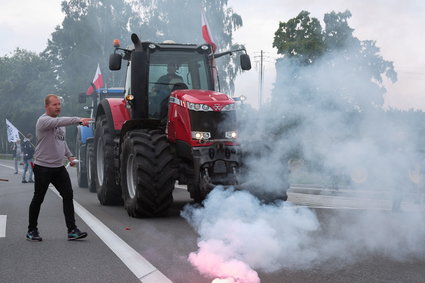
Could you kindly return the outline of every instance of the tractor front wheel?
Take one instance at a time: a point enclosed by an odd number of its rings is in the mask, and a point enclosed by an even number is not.
[[[173,200],[173,191],[176,178],[176,170],[173,164],[173,156],[171,152],[170,145],[162,131],[154,130],[141,129],[128,132],[124,137],[121,155],[121,183],[125,207],[130,217],[155,217],[165,215],[172,204]]]

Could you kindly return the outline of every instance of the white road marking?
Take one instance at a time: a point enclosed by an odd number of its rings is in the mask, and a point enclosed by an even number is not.
[[[4,166],[2,167],[8,168],[14,170],[15,168],[14,167],[2,164],[0,164],[0,166]]]
[[[5,238],[6,236],[6,229],[7,215],[0,215],[0,238]]]
[[[133,273],[142,283],[168,283],[172,282],[154,266],[135,250],[119,237],[98,219],[77,202],[74,199],[75,212],[121,260]],[[50,189],[60,197],[59,193],[51,185]]]
[[[10,169],[15,170],[15,168],[14,167],[2,164],[0,164],[0,166]],[[18,167],[18,173],[23,173],[23,171],[20,167],[22,166],[20,164]]]

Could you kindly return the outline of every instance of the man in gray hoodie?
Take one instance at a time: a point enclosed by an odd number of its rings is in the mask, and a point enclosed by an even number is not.
[[[73,191],[69,175],[64,165],[64,158],[67,158],[71,166],[75,165],[75,159],[68,147],[65,138],[65,126],[82,124],[87,127],[92,118],[66,117],[58,117],[61,110],[61,103],[59,97],[50,93],[45,98],[45,112],[38,120],[36,124],[36,131],[37,141],[34,158],[35,158],[33,171],[35,179],[34,190],[34,194],[29,209],[29,221],[28,232],[26,235],[27,240],[34,241],[42,241],[38,231],[37,224],[40,208],[50,183],[52,183],[61,195],[63,200],[63,210],[68,231],[68,240],[73,240],[85,238],[88,234],[79,230],[75,223],[73,200]]]

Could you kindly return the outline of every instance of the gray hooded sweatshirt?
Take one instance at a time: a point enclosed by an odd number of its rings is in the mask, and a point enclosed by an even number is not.
[[[55,168],[60,167],[64,165],[64,157],[70,157],[72,154],[67,145],[65,138],[65,126],[76,125],[80,122],[80,117],[52,117],[44,114],[38,118],[36,125],[36,131],[37,143],[34,155],[35,159],[34,163],[41,166]]]

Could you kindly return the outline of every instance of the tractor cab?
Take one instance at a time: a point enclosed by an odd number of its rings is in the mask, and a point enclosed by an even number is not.
[[[109,65],[111,70],[120,70],[122,59],[128,60],[128,66],[125,87],[126,99],[133,119],[162,119],[166,116],[169,99],[172,92],[176,90],[186,89],[187,90],[208,90],[213,91],[219,89],[217,75],[214,59],[224,55],[231,54],[231,52],[227,52],[219,54],[213,54],[210,46],[206,44],[201,45],[187,44],[167,43],[157,44],[149,42],[141,42],[134,33],[132,39],[136,49],[130,50],[120,48],[118,43],[115,44],[115,53],[111,55]],[[247,54],[242,54],[240,58],[242,69],[250,70],[251,65]],[[124,55],[116,53],[120,50],[124,51]],[[246,50],[242,49],[237,51]]]
[[[143,42],[139,47],[134,50],[125,50],[125,55],[116,54],[111,55],[110,62],[110,70],[119,70],[122,58],[128,58],[128,66],[125,86],[126,100],[133,119],[163,119],[166,115],[167,107],[170,95],[175,90],[181,89],[214,90],[212,75],[213,73],[210,67],[210,60],[208,55],[211,51],[209,45],[203,45],[199,46],[186,44],[156,44],[148,42]]]

